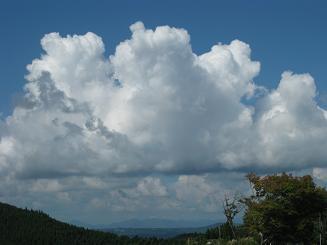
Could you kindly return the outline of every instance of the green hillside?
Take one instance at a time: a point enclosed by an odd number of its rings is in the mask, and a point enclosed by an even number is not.
[[[183,234],[170,239],[132,237],[122,236],[108,232],[91,230],[60,222],[50,217],[43,212],[17,208],[7,204],[0,203],[0,245],[25,245],[54,244],[59,245],[64,244],[75,245],[91,244],[89,245],[106,244],[117,245],[122,244],[184,244],[193,245],[198,244],[227,245],[236,244],[241,245],[266,244],[280,245],[295,244],[327,244],[327,192],[325,188],[317,186],[309,175],[299,177],[288,174],[270,175],[262,177],[252,173],[247,176],[254,194],[250,196],[245,196],[240,199],[231,199],[225,198],[224,205],[224,212],[227,222],[216,227],[212,227],[205,232]],[[240,207],[244,207],[243,224],[234,224],[234,216],[240,212]],[[155,235],[157,231],[149,235]]]
[[[168,240],[152,238],[137,238],[139,237],[130,238],[126,236],[119,236],[111,233],[92,230],[87,229],[64,223],[56,220],[50,217],[46,214],[40,211],[31,210],[18,208],[8,204],[0,203],[0,244],[3,245],[56,245],[67,244],[72,245],[76,244],[80,245],[89,244],[95,245],[122,244],[185,244],[181,241],[177,240]]]

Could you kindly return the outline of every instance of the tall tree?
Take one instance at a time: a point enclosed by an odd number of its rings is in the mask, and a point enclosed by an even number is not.
[[[247,198],[243,198],[242,201],[246,207],[244,218],[244,224],[248,231],[254,235],[262,235],[264,240],[273,244],[283,244],[289,242],[296,243],[301,242],[305,244],[311,244],[316,237],[320,230],[318,225],[321,215],[324,214],[327,207],[327,193],[325,189],[315,185],[311,176],[307,175],[302,177],[295,177],[289,174],[274,175],[261,177],[253,173],[246,176],[253,190],[253,195]]]
[[[229,198],[226,194],[223,202],[224,214],[226,218],[226,222],[230,228],[232,232],[233,236],[233,238],[236,238],[236,234],[235,230],[234,221],[235,216],[240,212],[240,208],[239,201],[236,197],[236,195],[235,194],[233,198]]]

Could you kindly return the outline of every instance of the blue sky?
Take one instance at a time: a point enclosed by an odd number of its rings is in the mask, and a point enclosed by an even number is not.
[[[102,224],[132,218],[215,219],[224,220],[220,204],[225,194],[249,193],[244,177],[249,172],[268,174],[284,171],[312,174],[323,186],[327,180],[327,104],[326,43],[327,1],[111,1],[27,1],[3,0],[0,4],[0,28],[1,32],[0,59],[0,200],[19,206],[44,210],[59,219],[69,221],[79,219],[83,223]]]
[[[288,69],[298,73],[307,72],[312,74],[321,93],[327,93],[327,76],[325,71],[327,50],[327,35],[325,30],[327,22],[327,1],[300,1],[296,0],[284,1],[200,1],[106,1],[102,0],[94,1],[87,0],[75,1],[43,1],[37,0],[31,1],[3,0],[0,4],[0,27],[1,31],[0,62],[1,70],[0,97],[0,111],[7,116],[12,109],[17,93],[21,93],[27,65],[42,52],[39,41],[46,33],[58,32],[62,35],[71,34],[84,34],[90,30],[102,37],[106,46],[106,55],[113,54],[117,44],[130,36],[128,26],[137,21],[143,21],[146,27],[153,28],[159,25],[169,25],[187,29],[191,36],[194,53],[202,53],[209,50],[217,41],[225,43],[237,38],[251,45],[253,59],[261,61],[262,65],[260,74],[255,81],[270,88],[275,87],[280,78],[281,72]]]

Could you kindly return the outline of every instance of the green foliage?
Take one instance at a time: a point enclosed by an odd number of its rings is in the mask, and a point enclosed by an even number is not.
[[[221,239],[205,239],[204,237],[200,237],[198,238],[189,238],[186,242],[185,244],[190,245],[233,245],[258,245],[258,242],[254,240],[254,239],[250,237],[246,237],[238,239],[229,240]]]
[[[216,227],[208,229],[205,234],[205,237],[208,239],[221,239],[226,241],[235,239],[233,231],[230,226],[229,223],[226,222],[226,223],[220,225]],[[243,238],[247,236],[247,234],[243,225],[235,225],[234,227],[234,231],[238,239],[243,237]]]
[[[226,245],[257,245],[258,243],[254,238],[250,237],[244,237],[246,238],[242,238],[237,240],[232,240],[227,242]],[[222,242],[221,244],[223,244]]]
[[[184,240],[172,239],[142,238],[137,237],[131,238],[125,236],[119,236],[111,233],[91,230],[67,224],[53,219],[43,212],[17,208],[13,206],[1,203],[0,204],[0,245],[62,245],[66,244],[71,245],[90,245],[125,244],[140,244],[144,245],[157,244],[185,244]]]
[[[323,245],[327,243],[327,190],[315,185],[311,176],[296,177],[286,174],[260,177],[251,173],[247,177],[253,190],[253,195],[239,200],[245,206],[244,225],[234,225],[233,218],[240,210],[235,198],[231,200],[225,197],[224,212],[227,219],[226,223],[209,229],[204,233],[193,233],[180,235],[172,239],[147,238],[120,236],[107,232],[96,231],[70,225],[53,219],[43,212],[18,208],[5,204],[0,203],[0,245],[22,245],[56,244],[82,245],[90,244],[95,245],[118,244],[142,244],[146,245],[155,244],[210,244],[229,245],[236,244],[240,245],[267,244],[319,244],[320,238]]]
[[[234,237],[233,232],[229,224],[227,222],[223,224],[213,228],[208,229],[205,234],[207,239],[217,239],[232,240]]]
[[[244,218],[244,223],[247,230],[250,234],[255,236],[262,235],[263,239],[274,244],[284,244],[288,242],[310,244],[315,240],[318,232],[316,228],[319,217],[323,214],[327,207],[327,193],[325,189],[316,186],[313,181],[311,176],[296,177],[283,173],[285,174],[260,177],[254,174],[249,174],[247,177],[253,187],[254,195],[248,198],[242,200],[246,207]]]

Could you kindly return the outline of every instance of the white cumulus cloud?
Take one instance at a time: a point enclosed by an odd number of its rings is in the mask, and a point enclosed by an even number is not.
[[[140,21],[130,27],[132,36],[118,45],[114,54],[105,58],[105,48],[101,38],[93,33],[63,37],[56,33],[47,34],[42,38],[41,43],[44,53],[27,66],[28,72],[23,98],[11,114],[0,123],[0,176],[5,176],[5,186],[12,181],[37,181],[25,187],[35,192],[43,190],[60,191],[63,199],[74,200],[74,195],[65,194],[66,188],[59,182],[48,179],[71,179],[68,190],[72,192],[74,183],[99,191],[109,188],[108,200],[104,203],[97,197],[93,197],[93,204],[100,207],[110,206],[110,198],[128,202],[131,192],[148,197],[171,198],[171,190],[162,183],[160,179],[151,175],[181,175],[176,182],[176,200],[168,202],[173,206],[181,199],[191,200],[195,196],[215,192],[203,177],[194,175],[225,171],[235,171],[244,172],[256,170],[265,171],[298,170],[316,167],[324,167],[327,156],[327,112],[316,103],[317,92],[314,80],[309,74],[294,74],[288,71],[283,73],[277,88],[271,91],[253,82],[260,71],[260,62],[251,60],[251,46],[237,39],[228,44],[215,44],[208,53],[198,55],[193,52],[188,31],[163,25],[153,30],[145,28]],[[111,176],[128,176],[139,178],[133,187],[117,187],[108,185],[105,179]],[[255,103],[243,103],[250,98],[255,98]]]
[[[104,57],[105,48],[101,38],[92,33],[63,37],[56,33],[47,34],[40,42],[45,53],[28,66],[27,82],[23,101],[5,121],[1,129],[1,167],[9,165],[14,175],[30,178],[63,175],[132,174],[145,172],[165,172],[192,173],[218,171],[222,169],[241,169],[254,167],[265,168],[301,168],[307,165],[319,165],[326,156],[326,111],[318,106],[315,101],[316,90],[313,78],[308,74],[284,73],[277,89],[264,93],[255,105],[245,105],[242,101],[265,89],[255,84],[253,80],[260,70],[260,63],[251,59],[250,46],[236,39],[227,45],[221,44],[214,45],[210,51],[198,56],[192,50],[187,30],[163,26],[152,30],[146,29],[140,21],[130,27],[132,34],[131,38],[119,44],[115,53],[108,58]]]

